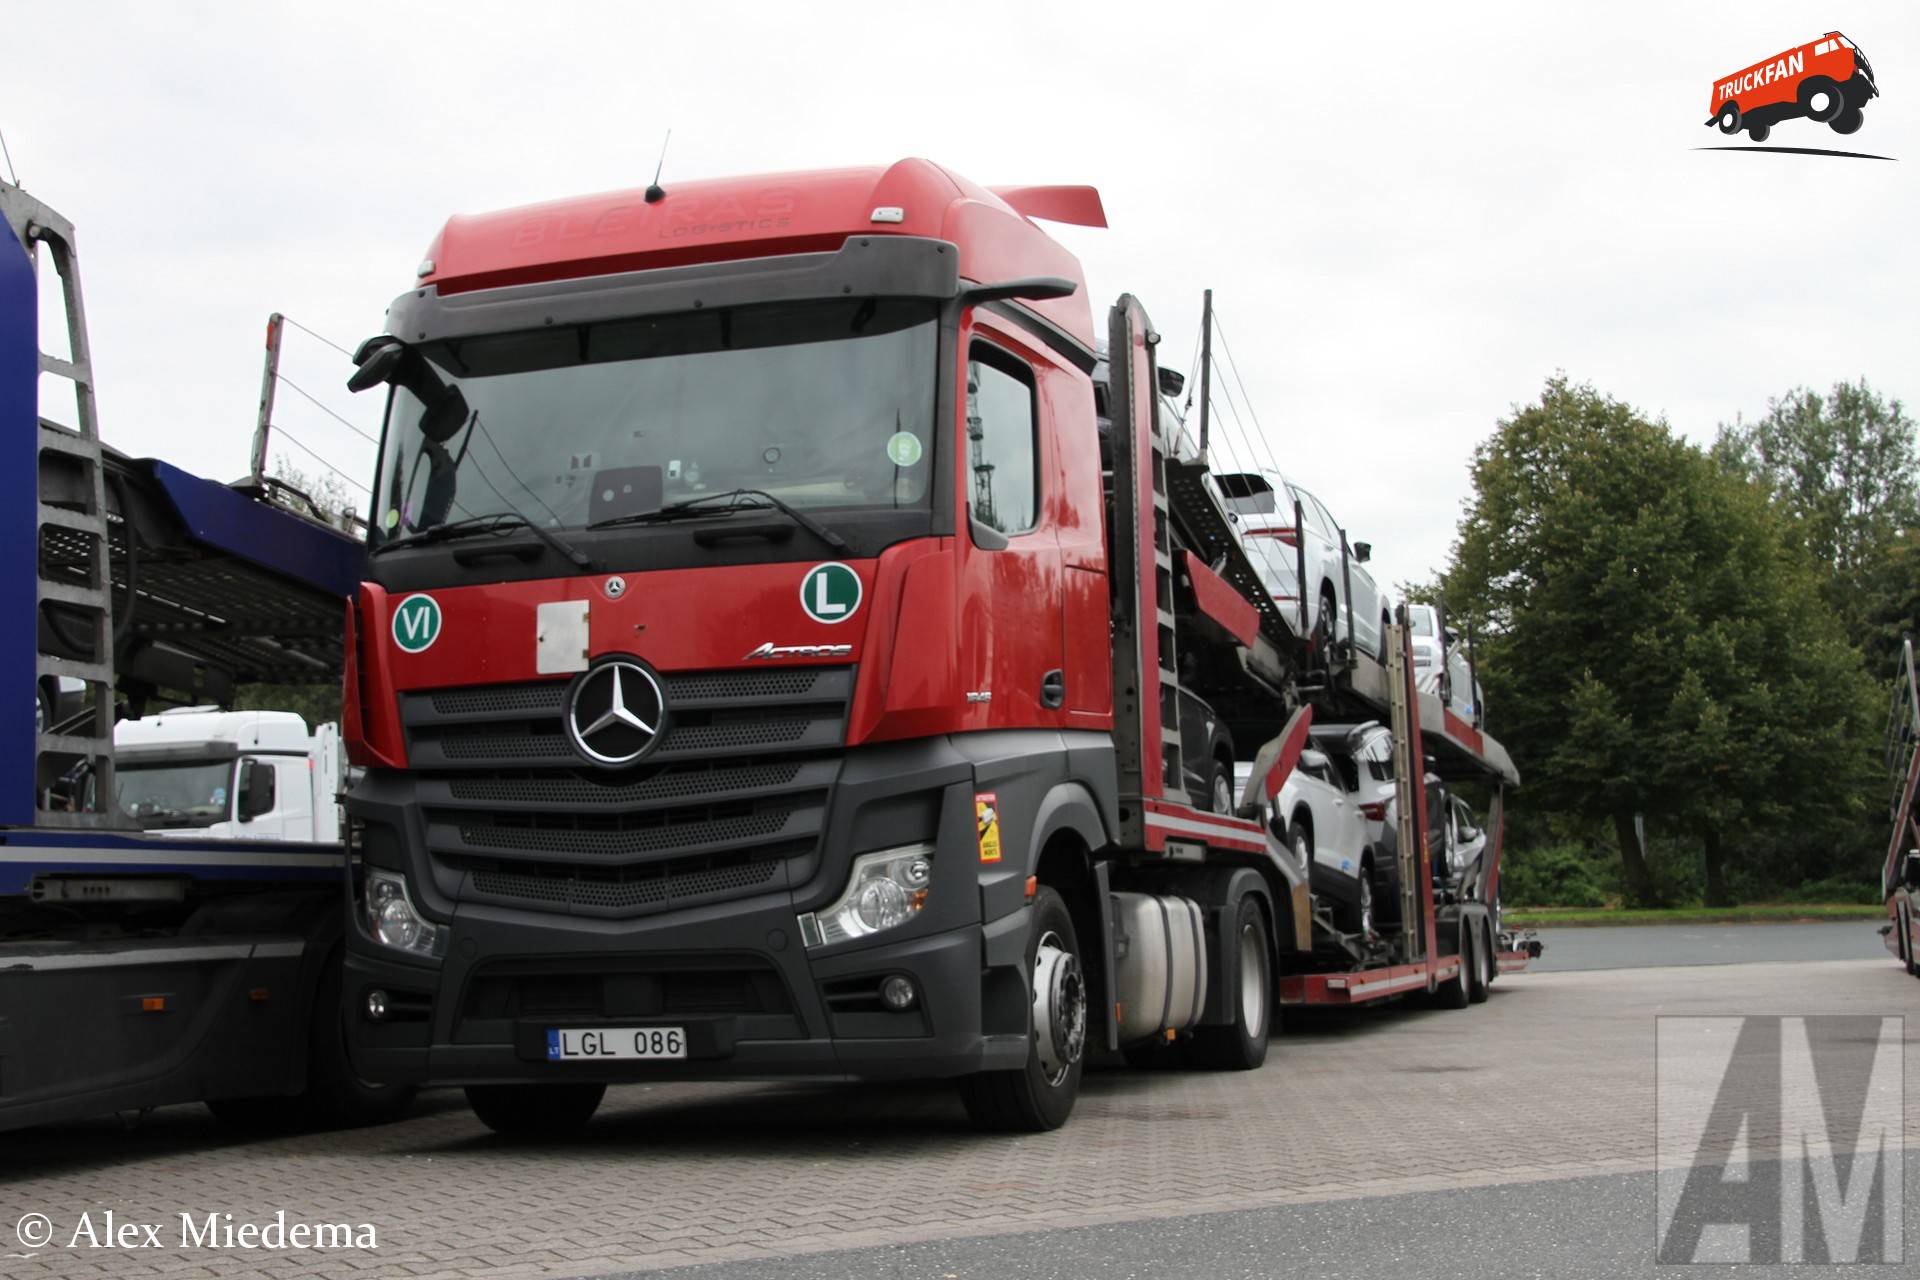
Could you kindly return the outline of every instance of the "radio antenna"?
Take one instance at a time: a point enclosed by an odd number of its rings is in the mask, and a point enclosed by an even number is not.
[[[647,204],[658,203],[666,194],[659,181],[664,166],[664,160],[671,137],[671,128],[666,133],[653,181],[644,192],[644,198]]]

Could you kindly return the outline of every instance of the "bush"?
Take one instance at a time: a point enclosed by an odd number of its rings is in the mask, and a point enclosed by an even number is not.
[[[1555,906],[1596,908],[1608,905],[1610,866],[1593,856],[1582,845],[1569,843],[1539,845],[1528,850],[1512,849],[1507,855],[1499,890],[1502,901],[1509,906],[1540,907]]]
[[[1785,896],[1794,903],[1817,904],[1833,903],[1842,904],[1874,904],[1883,901],[1877,882],[1845,877],[1834,877],[1822,880],[1805,882]]]

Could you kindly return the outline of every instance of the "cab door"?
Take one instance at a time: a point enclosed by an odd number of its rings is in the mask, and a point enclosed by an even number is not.
[[[969,728],[1058,726],[1065,723],[1067,688],[1064,648],[1062,558],[1054,521],[1047,507],[1054,484],[1042,409],[1043,359],[1012,330],[976,322],[963,344],[958,480],[957,524],[966,566],[961,587],[960,615],[966,672],[964,725]]]

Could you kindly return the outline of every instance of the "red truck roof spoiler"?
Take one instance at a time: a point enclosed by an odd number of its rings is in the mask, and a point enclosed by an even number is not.
[[[1023,217],[1105,229],[1108,225],[1100,196],[1096,188],[1084,185],[1054,185],[1050,186],[1000,186],[989,189]]]

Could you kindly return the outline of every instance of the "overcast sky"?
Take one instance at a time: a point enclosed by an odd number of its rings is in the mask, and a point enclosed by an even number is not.
[[[106,439],[224,480],[245,473],[265,316],[277,308],[348,347],[375,331],[445,216],[647,183],[669,126],[667,180],[931,157],[985,184],[1087,182],[1102,189],[1111,230],[1056,229],[1087,264],[1097,309],[1127,290],[1144,299],[1177,367],[1194,347],[1201,288],[1209,286],[1273,455],[1375,551],[1382,581],[1424,578],[1442,567],[1466,491],[1472,447],[1557,369],[1643,408],[1697,441],[1791,387],[1864,376],[1894,396],[1920,396],[1915,360],[1920,151],[1920,7],[1909,3],[1346,6],[973,4],[483,4],[454,5],[68,4],[9,52],[0,79],[0,123],[21,179],[79,226]],[[1870,56],[1885,93],[1850,139],[1803,120],[1778,126],[1770,143],[1876,151],[1900,162],[1694,151],[1724,139],[1704,127],[1712,80],[1837,27]],[[295,333],[288,376],[373,433],[376,399],[346,396],[344,359]],[[284,390],[277,421],[364,484],[372,446]]]

